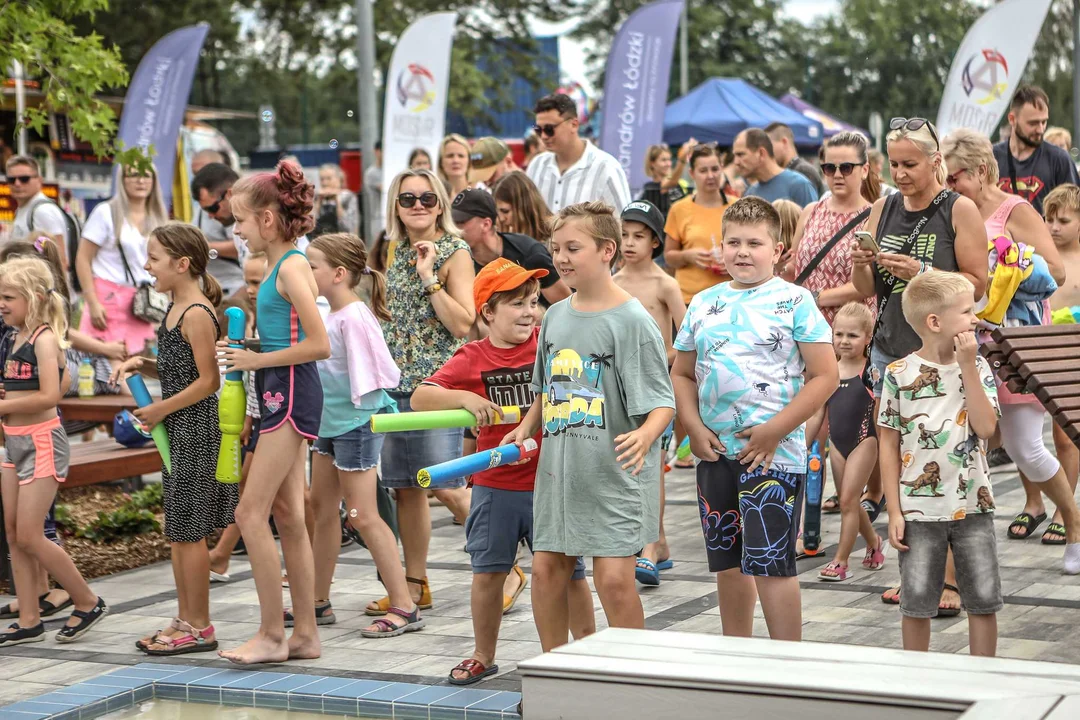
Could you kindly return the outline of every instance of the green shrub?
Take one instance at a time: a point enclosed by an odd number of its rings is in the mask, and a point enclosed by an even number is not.
[[[124,537],[161,531],[160,524],[153,513],[149,510],[131,508],[130,503],[110,513],[99,512],[97,518],[88,525],[77,532],[77,536],[96,542],[110,543]]]
[[[77,524],[71,515],[70,508],[64,504],[60,504],[55,506],[54,515],[54,519],[58,527],[63,528],[63,530],[69,534],[75,534],[79,529]]]
[[[163,510],[163,487],[161,483],[157,483],[146,486],[144,489],[130,495],[130,499],[127,504],[136,509],[145,509],[154,512],[159,512]]]

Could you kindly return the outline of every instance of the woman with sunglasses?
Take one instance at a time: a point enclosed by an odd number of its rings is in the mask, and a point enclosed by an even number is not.
[[[797,227],[792,247],[796,278],[810,267],[810,274],[801,285],[810,290],[823,314],[831,324],[839,308],[851,301],[862,300],[873,310],[875,305],[871,298],[863,298],[851,282],[851,257],[853,232],[864,229],[865,220],[854,226],[822,257],[821,251],[829,241],[880,197],[880,180],[869,170],[866,139],[857,132],[842,132],[829,139],[824,146],[824,158],[821,168],[830,192],[827,197],[804,208]]]
[[[387,273],[387,298],[391,321],[383,323],[384,338],[401,373],[400,385],[389,393],[401,412],[410,412],[412,393],[422,380],[436,373],[463,343],[475,320],[473,293],[474,268],[470,251],[451,218],[449,199],[442,183],[430,170],[407,170],[395,177],[389,189],[387,234],[397,247]],[[382,482],[387,489],[395,489],[406,576],[412,598],[423,611],[432,606],[432,595],[427,582],[427,560],[431,523],[427,492],[416,484],[418,470],[462,456],[463,438],[460,427],[450,429],[388,433],[382,449]],[[448,507],[467,510],[469,503],[463,479],[435,492]],[[368,604],[367,615],[385,616],[391,608],[388,596]],[[389,618],[399,625],[403,619]]]
[[[900,296],[907,283],[917,275],[934,269],[961,273],[974,285],[976,298],[983,297],[987,284],[986,235],[978,210],[973,202],[946,188],[947,172],[936,128],[925,118],[893,118],[886,140],[891,175],[899,192],[876,201],[866,227],[881,248],[880,252],[864,249],[852,242],[852,281],[863,297],[877,298],[877,308],[885,301],[885,308],[876,328],[871,353],[871,369],[877,413],[886,365],[917,350],[922,343],[904,318]],[[873,522],[885,505],[879,474],[871,475],[863,502]],[[960,598],[955,589],[955,579],[947,574],[946,581],[949,585],[942,594],[939,616],[956,615],[960,610]],[[900,588],[895,587],[882,594],[883,603],[899,604]],[[921,220],[923,224],[913,247],[906,254],[899,253]],[[895,283],[886,283],[888,276],[895,278]],[[888,300],[883,299],[890,285]]]
[[[970,130],[960,129],[943,139],[943,150],[950,173],[946,179],[948,186],[973,201],[978,208],[990,242],[1001,235],[1035,249],[1035,270],[1029,278],[1037,281],[1043,275],[1043,297],[1048,298],[1056,286],[1048,281],[1051,276],[1057,284],[1065,281],[1065,269],[1049,231],[1036,210],[1021,197],[1004,192],[998,185],[999,168],[989,138]],[[1064,521],[1061,504],[1065,502],[1065,515],[1078,513],[1072,491],[1061,464],[1046,447],[1043,437],[1045,410],[1033,394],[1013,394],[1003,385],[999,385],[998,394],[1001,412],[1001,442],[1010,458],[1017,464],[1026,496],[1024,508],[1014,519],[1008,530],[1009,539],[1028,539],[1046,519],[1042,490],[1054,500],[1058,510],[1042,537],[1042,544],[1066,545],[1066,530],[1071,524]],[[1047,307],[1038,297],[1019,298],[1019,292],[1032,292],[1026,279],[1006,310],[1004,325],[1010,326],[1051,324]],[[1080,542],[1080,527],[1073,527],[1070,542]]]
[[[444,184],[448,197],[453,198],[469,187],[468,176],[471,167],[470,152],[470,145],[465,138],[457,134],[450,134],[442,140],[439,151],[438,172]]]
[[[142,351],[146,343],[156,336],[156,326],[134,316],[132,305],[138,286],[152,282],[144,266],[147,259],[147,239],[151,231],[169,221],[154,167],[144,171],[128,167],[118,168],[117,192],[111,199],[95,207],[84,226],[74,265],[86,300],[79,330],[105,343],[124,342],[130,354]],[[112,361],[115,370],[120,361]]]

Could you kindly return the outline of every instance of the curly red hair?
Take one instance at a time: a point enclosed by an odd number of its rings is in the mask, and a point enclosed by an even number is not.
[[[314,204],[314,185],[306,179],[301,168],[295,162],[281,161],[273,172],[258,173],[238,181],[232,190],[232,203],[257,211],[269,208],[274,212],[280,229],[285,239],[291,242],[313,230],[315,221],[312,215]]]

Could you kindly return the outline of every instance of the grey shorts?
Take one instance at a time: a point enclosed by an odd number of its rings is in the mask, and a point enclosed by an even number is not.
[[[517,491],[474,485],[472,490],[471,509],[465,525],[467,541],[466,550],[470,554],[473,573],[508,573],[516,562],[518,544],[523,540],[532,551],[533,495],[532,491]],[[583,558],[577,557],[572,580],[584,579],[586,575]]]
[[[937,616],[944,580],[948,547],[953,549],[959,592],[965,610],[972,615],[996,614],[1004,606],[1002,594],[992,513],[972,514],[962,520],[931,522],[906,522],[904,542],[910,549],[900,554],[901,596],[901,611],[906,617],[929,618]]]
[[[385,433],[381,456],[382,460],[381,477],[383,485],[388,489],[419,488],[416,478],[419,471],[432,465],[460,458],[463,451],[463,438],[461,428]],[[411,412],[411,394],[387,393],[396,401],[399,412]],[[440,489],[464,487],[467,483],[464,477],[440,485]]]
[[[313,446],[313,451],[332,458],[336,469],[347,472],[361,472],[375,468],[378,464],[385,434],[372,432],[368,423],[337,437],[318,437]]]
[[[6,456],[2,466],[15,469],[20,485],[30,484],[34,479],[55,477],[58,482],[65,482],[69,471],[70,448],[67,436],[58,417],[52,420],[34,425],[24,426],[3,426]]]

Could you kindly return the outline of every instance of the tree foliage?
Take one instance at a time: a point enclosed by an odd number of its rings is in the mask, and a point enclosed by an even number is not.
[[[119,161],[137,164],[142,152],[134,148],[118,153],[111,144],[116,131],[117,119],[111,108],[97,97],[106,89],[127,85],[129,74],[117,49],[105,44],[99,34],[77,32],[75,22],[92,21],[95,15],[106,8],[106,0],[21,0],[0,4],[0,67],[8,69],[14,60],[23,64],[25,76],[40,81],[45,101],[28,109],[19,122],[40,133],[45,129],[50,111],[66,112],[70,118],[72,130],[77,137],[90,144],[98,155],[119,154]]]

